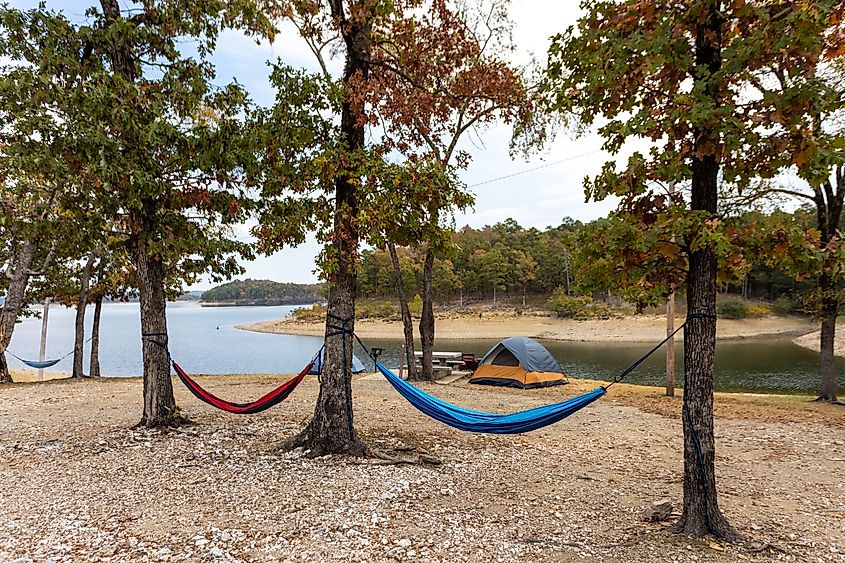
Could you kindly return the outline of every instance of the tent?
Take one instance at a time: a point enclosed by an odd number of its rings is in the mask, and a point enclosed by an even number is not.
[[[542,387],[567,383],[560,366],[545,347],[539,343],[527,337],[511,337],[496,344],[481,360],[478,368],[470,379],[471,383],[527,388]]]
[[[308,373],[314,375],[320,375],[322,372],[322,363],[324,358],[325,350],[322,348],[319,357],[315,354],[313,361],[313,365],[311,369]],[[364,364],[353,354],[352,363],[352,373],[360,373],[366,371]]]

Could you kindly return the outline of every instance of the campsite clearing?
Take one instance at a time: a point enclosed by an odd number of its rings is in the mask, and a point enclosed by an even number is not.
[[[665,523],[644,522],[643,513],[656,501],[669,499],[677,510],[681,495],[680,398],[663,398],[656,389],[619,385],[601,400],[560,423],[533,433],[517,436],[472,435],[441,426],[411,408],[385,382],[368,376],[355,376],[356,425],[367,442],[403,460],[424,452],[442,461],[440,465],[383,465],[384,461],[329,457],[310,460],[300,451],[278,454],[274,447],[301,428],[311,414],[318,386],[310,376],[284,404],[258,416],[233,416],[207,408],[177,386],[177,402],[197,424],[173,431],[129,430],[140,414],[141,383],[138,378],[0,386],[0,513],[6,515],[0,536],[0,560],[199,561],[345,560],[500,561],[698,561],[845,560],[845,485],[841,478],[845,414],[841,408],[782,397],[716,396],[720,500],[723,510],[747,540],[733,545],[687,539],[668,534]],[[421,385],[428,392],[470,408],[502,412],[546,404],[591,389],[595,383],[578,381],[572,384],[529,391],[473,385]],[[279,383],[279,376],[200,377],[209,390],[232,400],[252,398]]]

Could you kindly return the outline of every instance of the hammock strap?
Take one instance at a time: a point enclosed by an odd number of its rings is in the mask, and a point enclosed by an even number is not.
[[[168,345],[168,334],[165,332],[159,332],[155,333],[141,333],[142,341],[146,341],[163,348],[167,355],[168,362],[171,363],[173,362]]]
[[[685,321],[671,333],[641,357],[634,362],[619,374],[608,385],[604,386],[605,391],[614,384],[620,382],[644,362],[648,358],[658,350],[679,332],[686,327],[687,323],[692,319],[707,318],[711,318],[716,319],[715,315],[703,313],[692,313],[687,315]]]

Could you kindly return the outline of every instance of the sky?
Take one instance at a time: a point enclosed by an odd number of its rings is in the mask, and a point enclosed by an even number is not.
[[[584,177],[597,174],[603,163],[613,158],[601,150],[601,139],[593,133],[576,139],[562,134],[542,152],[529,158],[512,160],[509,154],[510,126],[499,125],[487,128],[465,140],[462,147],[471,154],[471,163],[459,176],[475,195],[476,201],[472,209],[455,217],[458,226],[481,227],[512,218],[525,227],[543,228],[559,224],[565,216],[584,221],[604,216],[615,206],[615,200],[585,203],[582,184]],[[268,82],[266,61],[282,59],[289,64],[316,70],[315,60],[292,28],[284,28],[273,44],[255,41],[236,32],[225,32],[220,38],[213,59],[217,69],[217,83],[224,84],[234,78],[243,84],[257,103],[268,106],[273,100],[273,91]],[[576,22],[579,12],[576,2],[550,2],[546,0],[517,0],[511,5],[510,14],[513,24],[513,38],[516,45],[515,62],[524,63],[533,55],[543,63],[551,37]],[[315,258],[321,248],[313,238],[297,248],[285,249],[271,256],[243,263],[246,272],[237,278],[269,279],[282,282],[312,283],[316,281]],[[93,2],[76,0],[46,0],[48,8],[64,12],[72,21],[83,20],[85,8]],[[10,5],[20,8],[37,7],[37,0],[12,0]],[[188,289],[206,289],[215,284],[205,279]],[[332,63],[337,69],[343,65],[341,59]],[[489,181],[514,174],[518,175],[494,181]]]

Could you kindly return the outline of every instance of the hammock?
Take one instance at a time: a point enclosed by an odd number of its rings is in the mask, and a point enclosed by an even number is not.
[[[73,353],[72,351],[64,356],[57,359],[47,360],[42,361],[32,360],[26,360],[7,350],[6,352],[12,356],[26,365],[34,369],[41,369],[48,368],[54,366],[69,356]]]
[[[285,400],[301,382],[308,373],[313,364],[309,363],[297,376],[255,401],[248,403],[234,403],[219,398],[205,390],[188,375],[174,360],[172,364],[179,378],[192,394],[202,401],[212,406],[233,414],[255,414],[268,409]]]
[[[494,414],[470,410],[451,404],[426,393],[400,378],[389,369],[377,362],[376,366],[394,388],[416,408],[425,414],[441,422],[460,430],[483,433],[506,434],[514,434],[532,431],[557,422],[585,407],[605,394],[606,390],[602,387],[559,403],[539,407],[509,414]]]
[[[41,361],[24,359],[10,351],[6,350],[8,354],[30,367],[34,369],[45,369],[54,366],[74,353],[74,349],[57,359],[53,359]],[[93,336],[85,341],[86,344],[92,340]]]

